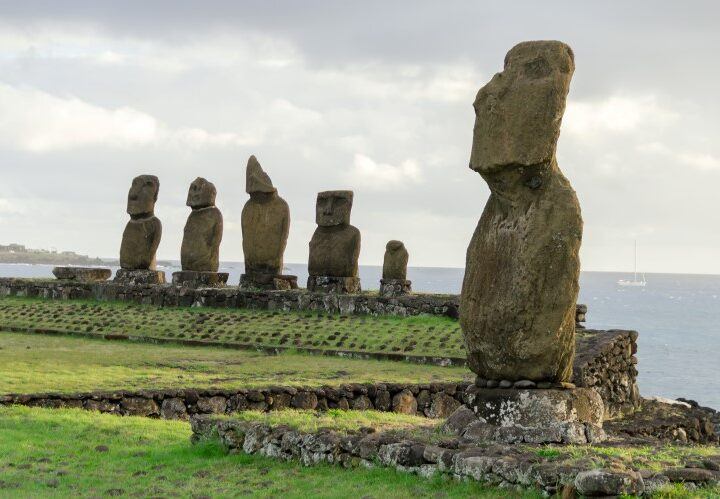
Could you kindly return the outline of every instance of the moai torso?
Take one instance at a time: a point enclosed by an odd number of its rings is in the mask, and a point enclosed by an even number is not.
[[[526,42],[516,46],[506,56],[505,69],[479,91],[474,104],[476,117],[470,166],[489,184],[491,194],[469,246],[461,298],[460,317],[471,369],[480,376],[488,379],[568,381],[572,374],[575,340],[575,305],[578,292],[579,262],[578,254],[582,235],[582,217],[575,193],[559,169],[555,157],[556,144],[574,64],[571,48],[559,42]]]
[[[328,191],[319,193],[316,206],[316,221],[318,225],[310,242],[308,271],[311,276],[351,277],[358,277],[358,260],[360,251],[361,237],[358,229],[349,224],[353,195],[352,191]]]
[[[162,233],[162,226],[160,220],[154,216],[154,208],[159,189],[159,181],[156,176],[142,175],[134,179],[128,195],[127,213],[132,217],[127,224],[123,233],[120,251],[120,267],[129,270],[146,270],[155,268],[156,252],[160,242]]]
[[[203,178],[198,178],[191,184],[187,203],[192,209],[185,226],[181,250],[181,263],[183,271],[212,272],[217,272],[219,265],[219,249],[223,232],[223,218],[219,209],[214,205],[216,193],[214,185]]]
[[[387,243],[384,257],[382,278],[390,280],[407,280],[407,267],[409,256],[404,244],[400,241],[392,240]]]
[[[286,247],[289,232],[290,214],[288,205],[277,193],[266,173],[261,168],[255,157],[251,156],[247,167],[246,190],[251,197],[246,203],[242,212],[242,220],[243,248],[246,274],[257,274],[278,275],[282,274],[284,251]]]

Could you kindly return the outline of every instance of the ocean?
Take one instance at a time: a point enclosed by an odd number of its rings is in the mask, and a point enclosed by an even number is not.
[[[588,304],[587,327],[598,329],[634,329],[639,332],[638,347],[638,381],[642,395],[693,399],[704,405],[720,409],[720,282],[719,275],[646,274],[647,286],[643,288],[621,287],[616,284],[619,278],[628,278],[628,274],[584,271],[581,275],[579,303]],[[459,293],[464,269],[454,268],[410,268],[407,273],[415,291],[443,293]],[[52,277],[52,265],[0,264],[0,277]],[[360,277],[364,289],[377,289],[382,267],[360,266]],[[225,262],[220,270],[230,273],[229,283],[236,285],[243,270],[243,263]],[[303,264],[286,264],[285,273],[297,275],[300,286],[304,286],[307,278],[307,267]],[[177,267],[160,268],[166,271],[168,278]]]

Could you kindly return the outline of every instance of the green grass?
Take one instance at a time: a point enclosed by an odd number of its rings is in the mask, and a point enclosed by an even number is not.
[[[191,387],[245,388],[274,385],[312,386],[372,382],[422,383],[469,380],[471,372],[464,368],[448,368],[387,361],[359,360],[289,353],[274,356],[255,352],[208,347],[195,347],[123,342],[94,339],[0,332],[0,393],[68,392],[123,389],[128,390]]]
[[[532,492],[521,493],[484,487],[477,483],[438,479],[430,480],[384,468],[370,469],[345,469],[323,465],[306,468],[295,462],[284,462],[245,454],[225,455],[223,449],[211,444],[191,446],[189,425],[182,422],[104,415],[78,410],[53,410],[17,407],[0,407],[0,496],[25,497],[103,497],[111,495],[146,497],[215,497],[244,496],[302,498],[357,497],[377,498],[430,497],[518,497],[539,498],[540,494]]]
[[[401,317],[390,316],[330,315],[314,313],[237,309],[157,307],[120,302],[64,301],[6,297],[0,299],[0,327],[37,328],[99,334],[123,334],[180,340],[192,340],[273,346],[296,347],[456,357],[465,357],[465,350],[458,322],[446,317],[431,316]]]
[[[316,432],[320,429],[326,429],[344,432],[354,431],[370,427],[377,431],[400,430],[414,430],[418,428],[434,428],[441,423],[437,420],[429,419],[424,417],[386,412],[331,409],[323,412],[304,410],[288,410],[268,412],[252,411],[241,411],[225,417],[233,420],[261,422],[272,426],[285,425],[303,432]]]

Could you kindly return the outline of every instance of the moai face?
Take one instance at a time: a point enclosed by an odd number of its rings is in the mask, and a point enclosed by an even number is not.
[[[316,205],[316,221],[317,225],[326,227],[344,225],[350,224],[350,216],[353,199],[353,191],[326,191],[318,193]]]
[[[148,215],[152,215],[154,211],[154,206],[158,196],[159,188],[159,180],[156,176],[150,175],[141,175],[134,178],[128,194],[127,213],[132,216]]]
[[[188,193],[186,205],[194,209],[209,207],[215,205],[216,193],[216,189],[214,184],[201,177],[197,177],[191,184]]]
[[[557,41],[524,42],[517,45],[506,55],[503,72],[495,74],[491,81],[480,89],[473,104],[476,116],[470,164],[472,169],[482,174],[492,173],[513,166],[547,165],[554,157],[567,95],[574,68],[574,56],[569,46]]]

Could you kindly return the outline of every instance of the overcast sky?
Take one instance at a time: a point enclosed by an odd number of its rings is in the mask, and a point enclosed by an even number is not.
[[[314,221],[315,196],[319,190],[354,189],[352,223],[362,231],[361,264],[381,265],[386,240],[399,238],[407,244],[412,266],[463,266],[466,248],[489,193],[483,179],[468,167],[474,117],[472,103],[476,93],[502,66],[504,55],[517,41],[555,38],[571,45],[577,62],[558,150],[559,164],[578,193],[586,223],[581,257],[584,270],[631,270],[634,239],[639,241],[641,271],[720,273],[720,118],[719,9],[716,2],[632,2],[288,1],[116,2],[0,1],[0,244],[13,242],[116,258],[126,220],[125,202],[132,177],[143,172],[159,176],[161,185],[156,212],[164,227],[158,258],[177,259],[188,209],[184,204],[189,183],[199,175],[215,183],[226,224],[221,259],[242,261],[240,214],[247,197],[244,191],[246,158],[254,153],[289,204],[292,218],[286,262],[306,262]]]

